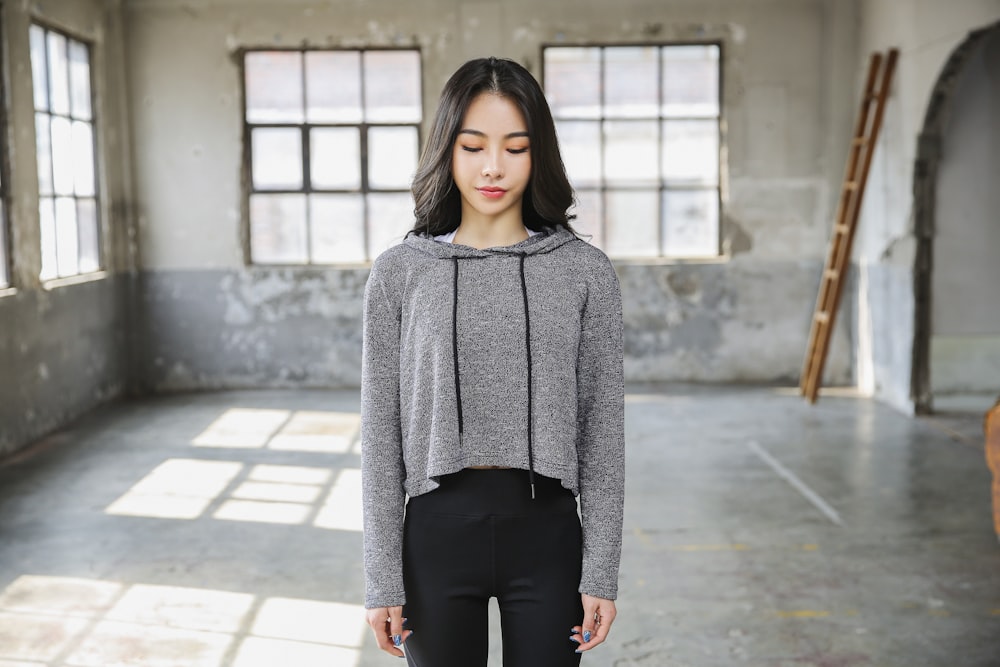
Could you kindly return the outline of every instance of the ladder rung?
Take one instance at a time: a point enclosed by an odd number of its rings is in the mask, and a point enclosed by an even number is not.
[[[863,137],[855,137],[852,141],[852,145],[859,146],[866,145],[869,141],[868,137],[861,136]]]
[[[845,190],[857,190],[859,185],[857,181],[845,181],[843,186]]]
[[[847,234],[849,230],[849,225],[842,223],[834,225],[834,229],[835,233],[843,234]]]
[[[835,269],[824,269],[824,277],[830,279],[836,279],[840,277],[840,272]]]
[[[824,324],[828,323],[830,319],[829,313],[825,312],[816,312],[814,318],[818,322]]]

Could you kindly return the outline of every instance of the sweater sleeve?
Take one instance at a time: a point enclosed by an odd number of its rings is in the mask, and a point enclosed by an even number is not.
[[[606,599],[616,599],[622,538],[624,491],[624,412],[623,325],[620,287],[611,262],[602,255],[603,262],[588,278],[588,293],[583,315],[577,366],[578,416],[578,456],[581,514],[583,530],[583,563],[579,592]]]
[[[400,358],[399,353],[401,305],[390,297],[383,264],[376,260],[366,285],[364,303],[361,393],[361,421],[364,566],[365,574],[365,608],[399,606],[405,603],[402,570],[403,521],[405,498],[400,413],[399,380]]]

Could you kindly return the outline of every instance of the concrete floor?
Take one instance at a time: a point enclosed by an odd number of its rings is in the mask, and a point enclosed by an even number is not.
[[[870,401],[845,395],[826,396],[810,408],[789,389],[675,387],[632,389],[627,404],[628,490],[619,618],[608,643],[584,658],[584,665],[701,667],[731,665],[802,667],[1000,665],[1000,546],[991,528],[988,473],[984,463],[978,414],[913,420]],[[290,667],[396,665],[396,661],[377,650],[363,622],[356,392],[260,391],[168,396],[105,407],[0,467],[0,667],[79,666]],[[500,666],[498,642],[490,666]]]

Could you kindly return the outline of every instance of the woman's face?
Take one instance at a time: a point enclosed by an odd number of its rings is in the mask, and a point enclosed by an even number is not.
[[[491,222],[516,217],[517,224],[521,224],[521,202],[531,176],[531,152],[526,123],[518,107],[508,99],[491,93],[483,93],[474,99],[467,110],[453,148],[452,163],[452,176],[462,197],[462,222],[476,218],[483,222]]]

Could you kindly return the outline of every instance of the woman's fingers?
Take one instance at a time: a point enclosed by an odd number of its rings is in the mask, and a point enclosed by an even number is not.
[[[369,609],[366,613],[366,619],[373,631],[379,648],[397,657],[401,657],[405,654],[400,648],[412,632],[403,630],[402,606],[393,606],[395,607]]]
[[[616,616],[616,609],[614,601],[589,596],[584,594],[581,598],[584,611],[584,618],[582,624],[573,628],[571,638],[579,644],[577,651],[582,653],[595,647],[604,642]]]

